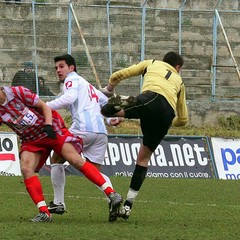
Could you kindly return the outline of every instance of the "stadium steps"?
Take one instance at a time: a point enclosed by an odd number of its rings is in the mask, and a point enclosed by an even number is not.
[[[197,100],[207,98],[211,92],[211,82],[212,28],[213,12],[202,12],[190,11],[188,2],[183,12],[182,31],[182,53],[185,59],[184,69],[182,73],[189,99]],[[3,79],[8,83],[21,64],[23,59],[29,59],[33,54],[34,47],[32,14],[31,5],[20,4],[22,5],[0,3],[0,19],[1,55],[0,64],[8,66],[8,79]],[[53,56],[67,50],[67,21],[68,5],[55,5],[48,6],[36,5],[37,52],[41,70],[40,74],[46,75],[49,82],[57,80],[52,70]],[[111,15],[110,19],[114,26],[111,30],[112,55],[113,71],[117,70],[121,67],[128,66],[139,61],[141,44],[141,12],[137,9],[131,10],[127,8],[124,12],[116,8],[111,8]],[[147,9],[145,31],[145,58],[161,58],[166,51],[174,50],[178,52],[178,14],[173,11]],[[82,27],[84,35],[101,81],[106,84],[109,74],[109,69],[106,22],[100,20],[106,12],[99,8],[94,8],[92,13],[86,6],[82,9],[81,5],[91,3],[87,1],[83,1],[74,7]],[[226,28],[236,60],[240,63],[239,39],[239,28],[235,23],[240,21],[239,14],[231,14],[232,20],[230,14],[220,14],[226,24]],[[220,96],[236,96],[235,87],[237,82],[234,74],[225,69],[217,70],[217,88],[219,85]],[[218,64],[232,65],[230,55],[227,49],[225,40],[218,28]],[[72,52],[79,54],[85,51],[80,38],[75,22],[73,20]],[[90,64],[79,68],[82,75],[94,83],[95,79]],[[121,91],[129,89],[129,94],[137,92],[139,88],[139,78],[135,79],[128,85],[127,81]],[[140,2],[123,0],[119,1],[112,0],[110,4],[123,5],[140,6]],[[92,1],[93,3],[104,5],[108,1]],[[123,59],[123,66],[117,65]],[[131,18],[131,24],[128,23]]]

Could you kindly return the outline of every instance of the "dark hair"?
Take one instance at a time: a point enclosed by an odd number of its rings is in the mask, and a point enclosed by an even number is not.
[[[169,64],[174,67],[176,67],[178,65],[183,66],[184,62],[183,57],[179,54],[175,52],[171,51],[171,52],[166,53],[163,59],[163,62],[165,62]]]
[[[68,66],[73,65],[74,67],[74,71],[77,72],[76,66],[76,62],[74,58],[69,54],[63,54],[65,55],[57,56],[54,58],[55,63],[59,61],[60,61],[64,60]]]

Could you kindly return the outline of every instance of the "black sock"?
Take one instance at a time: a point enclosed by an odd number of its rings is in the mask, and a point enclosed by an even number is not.
[[[140,191],[139,190],[145,178],[147,171],[147,169],[149,168],[138,165],[136,165],[135,168],[131,181],[130,186],[130,188],[136,191]]]

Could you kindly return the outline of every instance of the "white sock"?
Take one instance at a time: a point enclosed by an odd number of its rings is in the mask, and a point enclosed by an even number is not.
[[[59,204],[64,203],[64,192],[66,180],[65,172],[63,164],[52,164],[51,167],[51,180],[53,188],[54,194],[54,204]]]
[[[127,194],[127,201],[129,201],[130,203],[134,203],[133,202],[136,198],[139,192],[140,191],[136,191],[130,188],[129,189],[129,190]]]

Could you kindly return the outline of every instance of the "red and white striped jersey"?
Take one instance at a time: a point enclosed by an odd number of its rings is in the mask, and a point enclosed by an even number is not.
[[[35,106],[39,100],[39,96],[32,92],[28,89],[21,86],[15,87],[2,87],[2,89],[5,93],[7,98],[4,104],[0,105],[0,123],[3,123],[10,127],[20,138],[22,142],[27,142],[32,141],[46,137],[47,135],[43,130],[45,124],[45,120],[44,116]],[[61,130],[64,126],[64,122],[61,117],[58,113],[53,111],[53,117],[52,124],[54,129],[57,133],[61,134]]]

